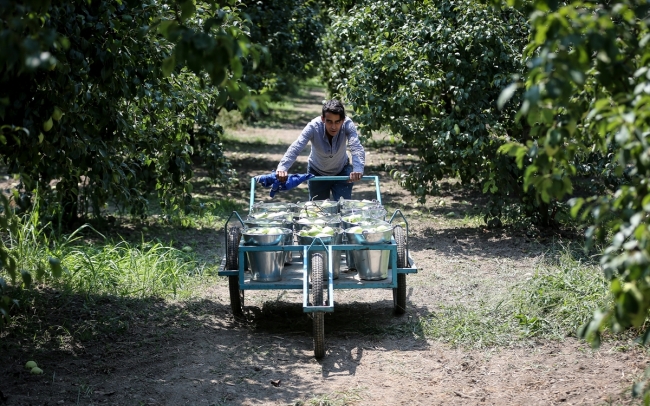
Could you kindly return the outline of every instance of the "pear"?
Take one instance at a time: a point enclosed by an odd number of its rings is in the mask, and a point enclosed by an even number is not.
[[[53,111],[52,117],[55,121],[59,121],[62,117],[63,113],[61,109],[57,106],[54,107],[54,113]]]
[[[53,126],[53,121],[51,116],[48,120],[43,123],[43,129],[46,133],[47,132],[51,130]]]

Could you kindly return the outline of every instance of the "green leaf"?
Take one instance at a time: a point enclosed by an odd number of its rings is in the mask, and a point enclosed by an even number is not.
[[[23,282],[23,284],[25,288],[29,288],[31,286],[32,282],[32,277],[30,272],[25,270],[23,270],[21,271],[21,275]]]
[[[63,269],[61,265],[61,261],[58,258],[50,257],[49,256],[48,260],[52,273],[53,276],[57,278],[61,277]]]
[[[570,213],[573,218],[577,218],[579,212],[583,205],[584,205],[585,201],[583,198],[573,198],[568,201],[568,202],[571,207]]]
[[[165,20],[160,23],[158,29],[159,33],[164,37],[169,40],[173,40],[177,31],[179,27],[178,22],[171,20]]]
[[[497,101],[497,107],[501,110],[510,99],[511,99],[518,88],[519,84],[515,82],[516,83],[512,83],[503,90],[500,94]]]
[[[164,77],[166,77],[170,76],[173,71],[174,70],[176,65],[175,60],[175,56],[173,53],[172,55],[164,59],[162,65],[162,70]]]
[[[181,10],[181,21],[184,22],[191,17],[196,13],[196,6],[193,0],[186,0],[180,3]]]

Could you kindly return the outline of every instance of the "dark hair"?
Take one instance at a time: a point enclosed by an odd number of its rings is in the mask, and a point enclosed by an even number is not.
[[[323,104],[322,111],[323,118],[327,112],[339,115],[340,118],[343,119],[345,118],[345,109],[343,104],[341,101],[334,99],[327,101]]]

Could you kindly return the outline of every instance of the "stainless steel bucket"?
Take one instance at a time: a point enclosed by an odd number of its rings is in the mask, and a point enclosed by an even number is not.
[[[367,280],[380,280],[388,278],[388,270],[390,255],[390,250],[381,250],[364,249],[360,250],[348,250],[346,255],[350,256],[360,279]],[[385,244],[391,242],[392,232],[393,226],[387,223],[390,228],[384,231],[376,232],[351,233],[346,230],[346,236],[348,244],[357,244],[370,246],[376,244]]]
[[[281,220],[259,219],[253,217],[249,216],[244,222],[245,225],[250,228],[259,227],[276,227],[288,229],[292,230],[293,226],[292,222],[285,220]],[[294,245],[293,233],[287,233],[285,232],[284,236],[283,245]],[[293,259],[292,251],[285,251],[284,263],[287,264],[291,263]]]
[[[253,251],[246,253],[248,258],[252,273],[251,280],[262,282],[274,282],[282,280],[282,274],[281,276],[285,256],[283,251]]]
[[[251,213],[278,212],[286,211],[293,213],[296,211],[296,205],[293,203],[281,203],[258,203],[254,204],[251,210]]]
[[[337,214],[328,214],[317,217],[307,217],[299,218],[294,221],[294,227],[297,232],[304,229],[309,228],[315,225],[335,227],[341,227],[341,217]]]
[[[341,225],[344,230],[357,225],[364,226],[387,225],[391,224],[387,222],[379,219],[368,218],[364,218],[357,222],[350,222],[345,220],[345,217],[342,217]],[[353,256],[351,251],[346,251],[346,263],[349,269],[357,269]],[[346,236],[346,242],[350,244],[357,244],[357,242],[350,241]]]
[[[325,245],[341,245],[343,242],[343,231],[339,228],[332,237],[321,237],[321,239]],[[341,251],[335,250],[337,251],[332,251],[333,258],[333,266],[332,270],[333,275],[333,279],[339,278],[341,261]],[[311,245],[313,241],[316,237],[302,236],[298,235],[298,245]],[[323,275],[323,280],[327,280],[330,270],[329,265],[329,261],[325,252],[324,253],[326,271]],[[311,270],[311,263],[308,259],[307,267]]]
[[[298,217],[309,217],[318,216],[324,214],[335,214],[339,212],[339,205],[337,201],[327,200],[317,200],[313,201],[299,202],[296,205],[296,210],[298,214]]]
[[[262,282],[276,282],[282,279],[282,270],[285,259],[285,251],[270,251],[250,251],[246,253],[252,274],[251,280]],[[287,235],[292,236],[292,230],[285,228],[277,228],[278,233],[266,234],[259,234],[261,227],[256,227],[247,229],[243,232],[244,244],[248,246],[283,246]]]
[[[360,279],[367,280],[382,280],[388,278],[388,269],[390,254],[390,250],[370,250],[355,250],[349,251],[352,255],[353,260]]]

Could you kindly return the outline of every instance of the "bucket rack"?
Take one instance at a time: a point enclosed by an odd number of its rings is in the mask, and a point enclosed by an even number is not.
[[[247,246],[243,244],[242,231],[245,226],[242,217],[235,210],[228,218],[225,228],[226,253],[219,268],[218,275],[228,277],[229,283],[231,307],[235,317],[244,317],[244,295],[245,291],[276,289],[280,290],[301,289],[303,293],[303,311],[310,314],[313,319],[314,356],[321,359],[325,354],[324,333],[324,314],[334,312],[334,292],[338,289],[392,289],[395,314],[400,315],[406,311],[406,274],[417,273],[417,267],[408,252],[408,221],[398,208],[387,221],[392,224],[398,219],[402,220],[404,227],[395,224],[390,243],[365,245],[359,244],[349,244],[327,245],[318,237],[309,245]],[[343,261],[337,280],[329,270],[333,269],[334,251],[360,251],[362,250],[383,250],[390,251],[387,278],[380,280],[365,280],[358,277],[358,272],[347,272],[347,266]],[[263,282],[252,280],[251,273],[247,269],[246,253],[261,251],[290,251],[303,254],[300,260],[298,255],[293,255],[294,261],[283,266],[281,280],[276,282]],[[362,180],[374,181],[377,196],[376,200],[381,204],[381,197],[378,176],[363,176]],[[337,176],[312,177],[311,181],[347,180],[347,177]],[[251,187],[250,210],[253,206],[255,193],[255,179],[251,178]],[[228,226],[231,222],[237,225]]]

